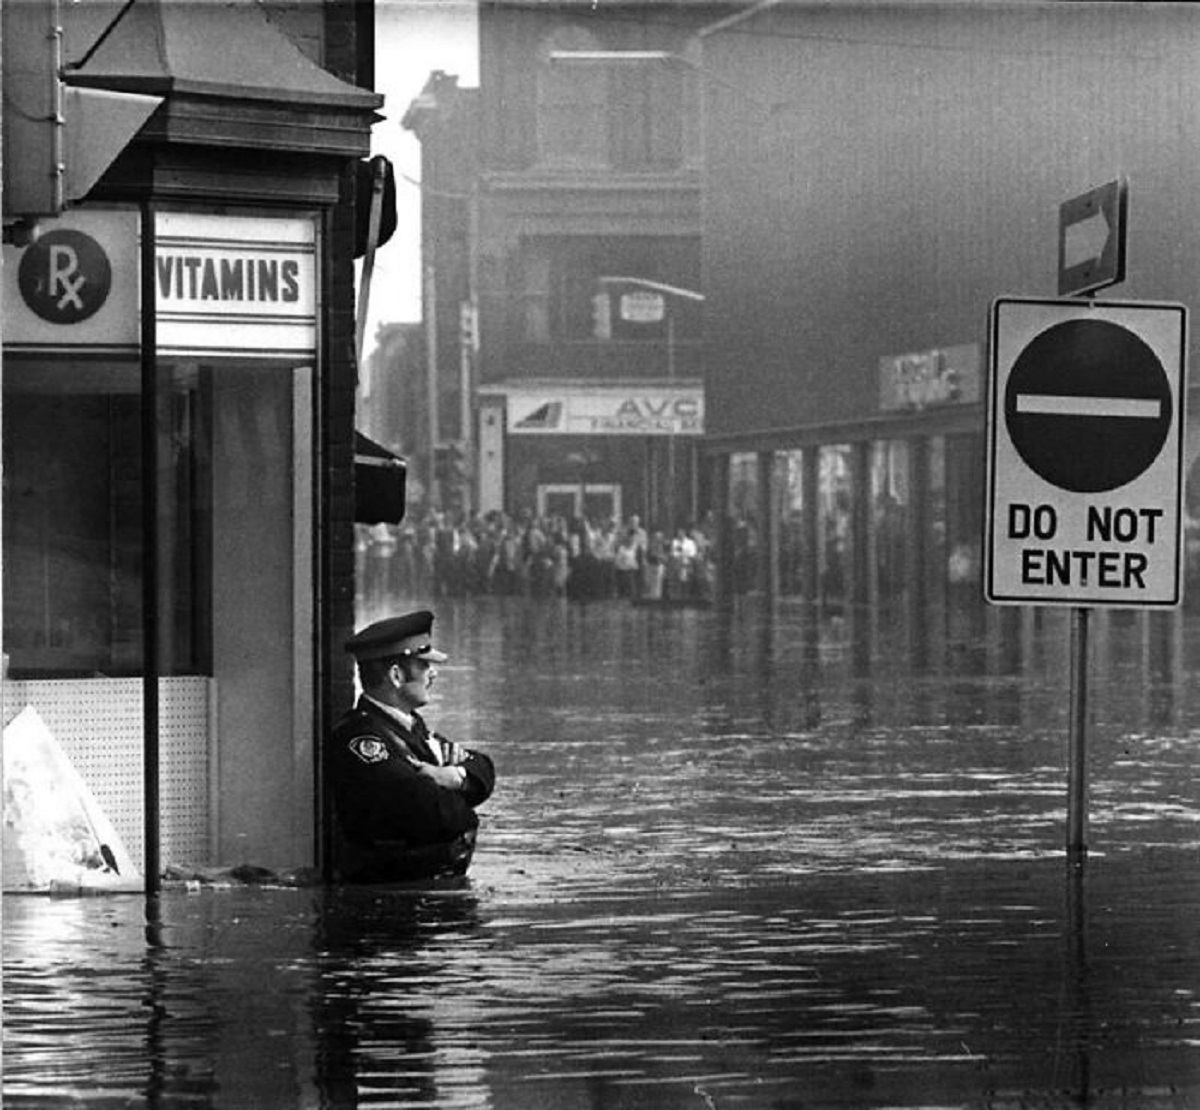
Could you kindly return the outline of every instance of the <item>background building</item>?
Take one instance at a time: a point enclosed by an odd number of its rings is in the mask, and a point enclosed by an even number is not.
[[[635,514],[663,528],[695,518],[702,498],[696,447],[705,423],[701,371],[702,315],[699,95],[696,30],[729,9],[728,5],[624,4],[548,6],[505,2],[480,6],[480,90],[471,103],[446,78],[435,75],[406,118],[427,145],[426,202],[461,205],[450,220],[471,233],[457,248],[446,224],[426,226],[426,274],[441,317],[466,300],[477,312],[468,329],[478,349],[468,361],[477,403],[474,425],[447,413],[446,425],[473,433],[474,508],[608,518]],[[477,113],[478,147],[474,158],[430,145],[443,125],[470,133],[467,111]],[[440,381],[457,376],[439,357]],[[446,251],[466,256],[447,264]]]
[[[985,448],[983,395],[989,305],[997,295],[1057,295],[1059,205],[1105,182],[1123,177],[1129,186],[1129,265],[1125,281],[1102,297],[1189,302],[1200,276],[1187,233],[1197,161],[1195,52],[1200,43],[1200,17],[1186,6],[1016,4],[818,5],[781,3],[748,8],[744,20],[704,36],[704,271],[710,324],[706,354],[707,448],[725,476],[737,550],[750,555],[738,577],[839,610],[848,604],[875,615],[891,600],[930,622],[954,611],[952,597],[979,608]]]
[[[477,233],[475,179],[478,162],[478,90],[458,88],[458,78],[435,70],[401,121],[421,142],[421,222],[423,313],[426,365],[417,377],[423,394],[414,411],[421,414],[422,429],[414,431],[424,488],[431,492],[430,504],[464,510],[471,508],[474,495],[475,391],[477,384],[477,313],[473,275]]]

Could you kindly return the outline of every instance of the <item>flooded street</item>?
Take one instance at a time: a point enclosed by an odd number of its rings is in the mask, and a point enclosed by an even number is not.
[[[996,610],[930,641],[779,611],[769,620],[743,598],[732,613],[474,597],[437,604],[440,638],[449,651],[428,716],[448,736],[493,755],[499,775],[467,886],[428,890],[237,888],[164,891],[160,944],[148,945],[141,897],[4,899],[5,1107],[488,1107],[496,1110],[861,1107],[1194,1107],[1200,1104],[1200,792],[1195,772],[1200,691],[1183,661],[1194,656],[1200,620],[1113,613],[1098,621],[1094,640],[1089,859],[1082,875],[1066,866],[1067,615]]]

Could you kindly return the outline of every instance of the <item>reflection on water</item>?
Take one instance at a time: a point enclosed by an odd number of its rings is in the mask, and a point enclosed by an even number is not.
[[[442,607],[438,622],[453,650],[434,710],[446,733],[493,753],[501,773],[469,881],[437,890],[166,890],[150,946],[141,899],[5,899],[5,1106],[581,1108],[967,1106],[1200,1106],[1200,882],[1200,796],[1194,772],[1196,684],[1182,664],[1198,626],[1134,613],[1094,621],[1091,857],[1083,874],[1065,865],[1066,617],[1004,610],[922,642],[853,620],[814,626],[788,611],[670,612],[475,599]]]

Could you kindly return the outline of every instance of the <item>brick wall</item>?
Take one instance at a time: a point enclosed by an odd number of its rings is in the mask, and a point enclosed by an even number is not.
[[[321,650],[328,667],[328,710],[332,721],[352,703],[354,672],[341,646],[353,634],[355,582],[353,466],[357,369],[355,360],[356,296],[352,251],[355,215],[352,168],[348,167],[342,181],[341,200],[329,216],[326,260],[328,305],[322,397],[325,465],[323,518],[326,522],[323,549],[326,641]],[[359,0],[325,0],[325,68],[346,81],[367,86],[373,77],[373,4]]]

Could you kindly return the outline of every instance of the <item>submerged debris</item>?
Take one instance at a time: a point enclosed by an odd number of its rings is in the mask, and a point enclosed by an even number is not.
[[[253,864],[242,863],[233,866],[217,867],[172,864],[165,867],[162,876],[164,883],[181,885],[191,889],[204,886],[219,888],[240,885],[257,885],[279,887],[302,887],[319,885],[321,881],[319,873],[315,869],[307,868],[276,870]]]

